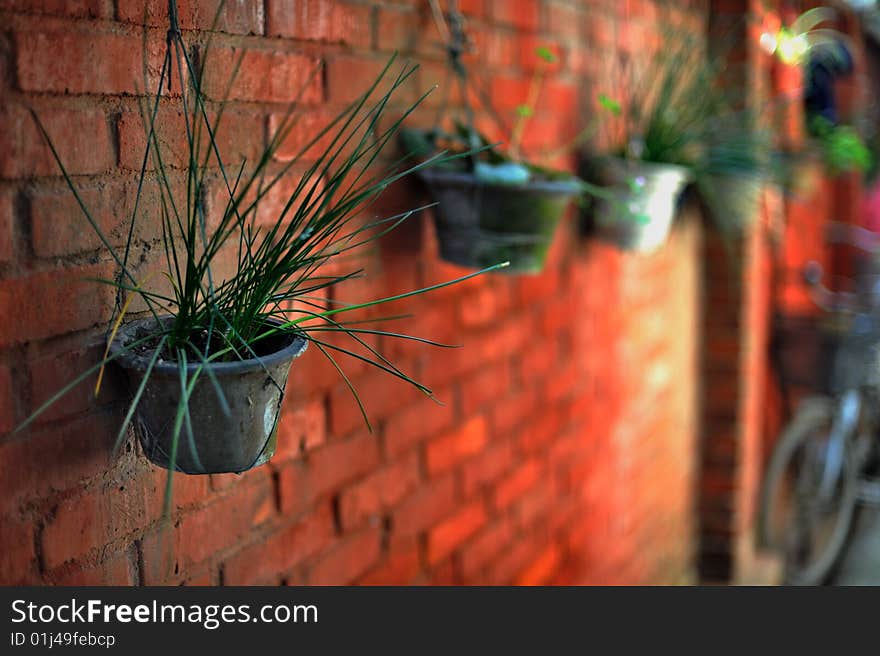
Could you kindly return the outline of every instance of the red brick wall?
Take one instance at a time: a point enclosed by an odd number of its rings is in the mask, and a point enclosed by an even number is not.
[[[110,275],[113,268],[82,220],[25,108],[35,107],[105,230],[118,242],[134,191],[141,133],[136,117],[141,79],[142,3],[117,0],[69,2],[0,0],[0,583],[253,583],[645,583],[689,580],[694,552],[701,227],[691,207],[662,253],[638,258],[578,237],[572,220],[561,228],[546,273],[533,277],[486,276],[406,303],[408,332],[465,346],[449,352],[382,342],[382,349],[435,390],[446,406],[431,404],[389,377],[354,363],[346,368],[363,394],[376,431],[368,434],[345,387],[315,348],[293,365],[278,452],[272,463],[241,476],[175,476],[173,522],[163,530],[159,521],[164,473],[149,466],[131,437],[118,459],[109,453],[124,405],[122,381],[112,375],[96,401],[85,385],[20,434],[8,433],[62,383],[97,360],[111,301],[109,293],[85,278]],[[221,54],[246,48],[242,77],[227,118],[227,142],[236,156],[254,153],[253,137],[270,125],[314,61],[327,63],[303,110],[306,125],[315,125],[365,84],[393,49],[414,50],[424,65],[417,77],[422,88],[445,80],[436,34],[423,3],[229,0],[215,38]],[[549,41],[562,53],[527,147],[579,129],[578,90],[608,83],[609,61],[622,51],[637,51],[640,35],[667,16],[651,2],[540,0],[462,1],[494,99],[503,113],[523,100],[533,45]],[[427,216],[405,226],[362,259],[368,277],[339,291],[337,297],[356,300],[448,279],[464,272],[440,262]],[[188,39],[203,40],[217,2],[180,2],[182,26]],[[164,0],[146,2],[150,53],[161,53],[165,25]],[[414,202],[414,190],[394,189],[381,203],[391,208]],[[156,234],[137,234],[136,252]],[[430,120],[433,98],[418,120]]]

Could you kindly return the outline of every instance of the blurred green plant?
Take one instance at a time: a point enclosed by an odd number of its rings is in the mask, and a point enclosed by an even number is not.
[[[718,59],[709,57],[701,40],[693,34],[664,33],[664,48],[653,57],[632,58],[623,74],[625,98],[615,99],[607,94],[599,95],[600,107],[617,120],[604,120],[598,124],[606,129],[605,140],[608,154],[652,163],[677,165],[690,167],[694,165],[701,150],[707,122],[721,111],[721,99],[717,82],[720,65]]]
[[[858,132],[853,126],[844,124],[834,124],[820,116],[814,116],[810,118],[809,128],[822,154],[823,161],[831,174],[836,175],[848,172],[855,171],[866,174],[874,165],[874,156]]]

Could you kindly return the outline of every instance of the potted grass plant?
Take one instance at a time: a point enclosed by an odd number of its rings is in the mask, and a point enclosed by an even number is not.
[[[537,274],[544,269],[547,254],[562,216],[572,200],[583,193],[583,184],[572,175],[539,167],[511,157],[490,146],[485,138],[460,125],[458,133],[452,137],[450,147],[464,149],[468,143],[478,144],[479,157],[470,158],[465,162],[448,165],[437,164],[421,169],[419,174],[436,202],[434,216],[441,257],[447,261],[461,266],[480,269],[503,260],[511,263],[504,271],[517,274]],[[419,145],[411,133],[404,140],[410,152],[420,152],[430,156],[449,136],[435,132]]]
[[[767,184],[782,184],[784,180],[784,155],[775,149],[773,132],[762,124],[762,118],[754,112],[734,108],[725,96],[720,111],[706,121],[703,139],[703,149],[694,166],[695,186],[716,229],[726,236],[733,236],[752,225],[757,215],[762,192]]]
[[[538,47],[535,52],[537,63],[524,103],[520,105],[505,149],[490,141],[475,128],[472,109],[467,101],[472,83],[461,57],[467,48],[461,15],[453,11],[447,24],[436,0],[431,0],[438,26],[447,44],[449,70],[458,82],[465,107],[464,120],[456,120],[445,130],[439,127],[427,130],[408,128],[401,131],[402,148],[409,156],[425,161],[440,152],[471,153],[458,159],[432,163],[421,168],[419,173],[436,205],[433,213],[440,254],[444,260],[465,267],[480,269],[502,261],[510,262],[503,271],[514,274],[534,274],[543,271],[547,253],[561,218],[572,200],[584,193],[584,183],[571,173],[548,169],[528,160],[521,151],[522,138],[537,104],[548,65],[554,64],[555,56],[547,47]]]
[[[589,217],[597,236],[626,250],[649,252],[658,249],[667,239],[682,191],[694,179],[694,167],[702,147],[703,125],[716,109],[716,99],[708,90],[712,88],[714,67],[692,37],[683,35],[665,40],[664,53],[643,62],[630,61],[624,76],[627,98],[619,100],[600,95],[600,110],[611,110],[611,116],[601,124],[605,149],[585,154],[582,163],[582,178],[605,189],[605,194],[596,194]]]
[[[404,169],[377,170],[376,159],[420,100],[384,128],[385,109],[416,68],[407,64],[395,73],[394,56],[361,96],[302,146],[298,155],[278,169],[272,158],[295,124],[295,101],[274,130],[256,161],[229,165],[216,138],[223,116],[222,105],[207,97],[200,83],[212,61],[207,47],[197,67],[176,23],[176,2],[170,0],[171,29],[155,101],[143,109],[147,144],[125,249],[114,248],[83,200],[37,115],[33,114],[87,220],[115,262],[119,277],[104,282],[117,290],[117,306],[109,327],[106,357],[53,395],[19,429],[23,428],[74,387],[111,363],[121,365],[130,381],[132,399],[117,433],[116,446],[122,444],[132,423],[148,460],[168,470],[167,509],[173,471],[198,474],[244,471],[266,462],[273,455],[287,377],[294,360],[310,346],[320,351],[348,385],[369,427],[366,411],[338,359],[341,355],[358,359],[411,384],[429,396],[432,392],[381,355],[366,339],[377,335],[439,344],[366,324],[356,311],[444,287],[454,281],[353,305],[328,305],[324,296],[333,286],[362,274],[359,270],[345,271],[345,254],[368,245],[405,221],[413,212],[368,221],[364,212],[388,186],[428,165],[444,163],[457,155],[437,157]],[[131,262],[139,221],[143,220],[142,190],[154,185],[161,212],[161,263],[159,275],[141,279]],[[179,136],[187,144],[184,177],[169,171],[166,141],[172,126],[160,125],[158,106],[173,71],[184,71],[189,84],[176,96],[186,121]],[[268,218],[257,216],[269,193],[283,194],[282,208]],[[217,208],[203,202],[213,184],[223,190]],[[134,299],[146,309],[135,318],[130,311]],[[294,167],[303,167],[298,182],[289,182]],[[321,153],[303,157],[321,143]],[[231,89],[240,60],[229,77]],[[147,162],[153,163],[154,174],[147,176]]]

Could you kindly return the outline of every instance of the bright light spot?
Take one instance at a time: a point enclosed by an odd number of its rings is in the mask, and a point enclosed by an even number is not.
[[[777,46],[777,40],[776,35],[766,32],[761,35],[760,40],[760,44],[763,49],[769,54],[775,53]]]
[[[793,34],[785,30],[781,30],[777,42],[777,53],[782,62],[786,64],[797,64],[802,62],[809,49],[809,43],[805,35],[801,34]]]

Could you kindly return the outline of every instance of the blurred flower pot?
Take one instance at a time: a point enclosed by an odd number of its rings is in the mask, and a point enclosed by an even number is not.
[[[597,170],[598,183],[606,189],[608,196],[597,199],[593,215],[597,236],[613,243],[625,250],[644,252],[654,251],[664,244],[667,239],[677,208],[677,203],[682,191],[691,178],[691,173],[687,168],[670,164],[659,164],[613,157],[603,158]]]
[[[199,372],[187,405],[181,406],[181,372],[178,363],[159,358],[153,368],[138,404],[135,430],[147,458],[155,464],[167,469],[171,468],[174,428],[179,408],[187,407],[193,434],[191,440],[184,420],[181,424],[173,469],[189,474],[239,473],[267,462],[275,452],[278,420],[285,386],[292,362],[306,350],[307,342],[303,337],[288,332],[266,338],[259,353],[260,359],[207,363],[224,394],[228,407],[227,413],[206,371]],[[149,318],[131,322],[120,329],[111,346],[111,351],[125,372],[133,389],[139,388],[154,353],[153,349],[128,346],[155,331],[155,319]],[[186,365],[188,383],[203,365],[198,361]],[[163,317],[159,320],[170,324],[172,317]]]
[[[434,213],[441,257],[448,262],[471,268],[482,268],[506,261],[511,265],[502,270],[511,273],[538,273],[543,270],[547,253],[560,219],[571,200],[581,192],[579,184],[572,180],[531,180],[517,184],[487,183],[466,172],[425,168],[420,173],[437,204]]]
[[[712,215],[723,231],[735,231],[749,226],[755,221],[758,214],[762,193],[765,183],[764,177],[757,175],[726,173],[707,173],[698,180],[699,191]]]

